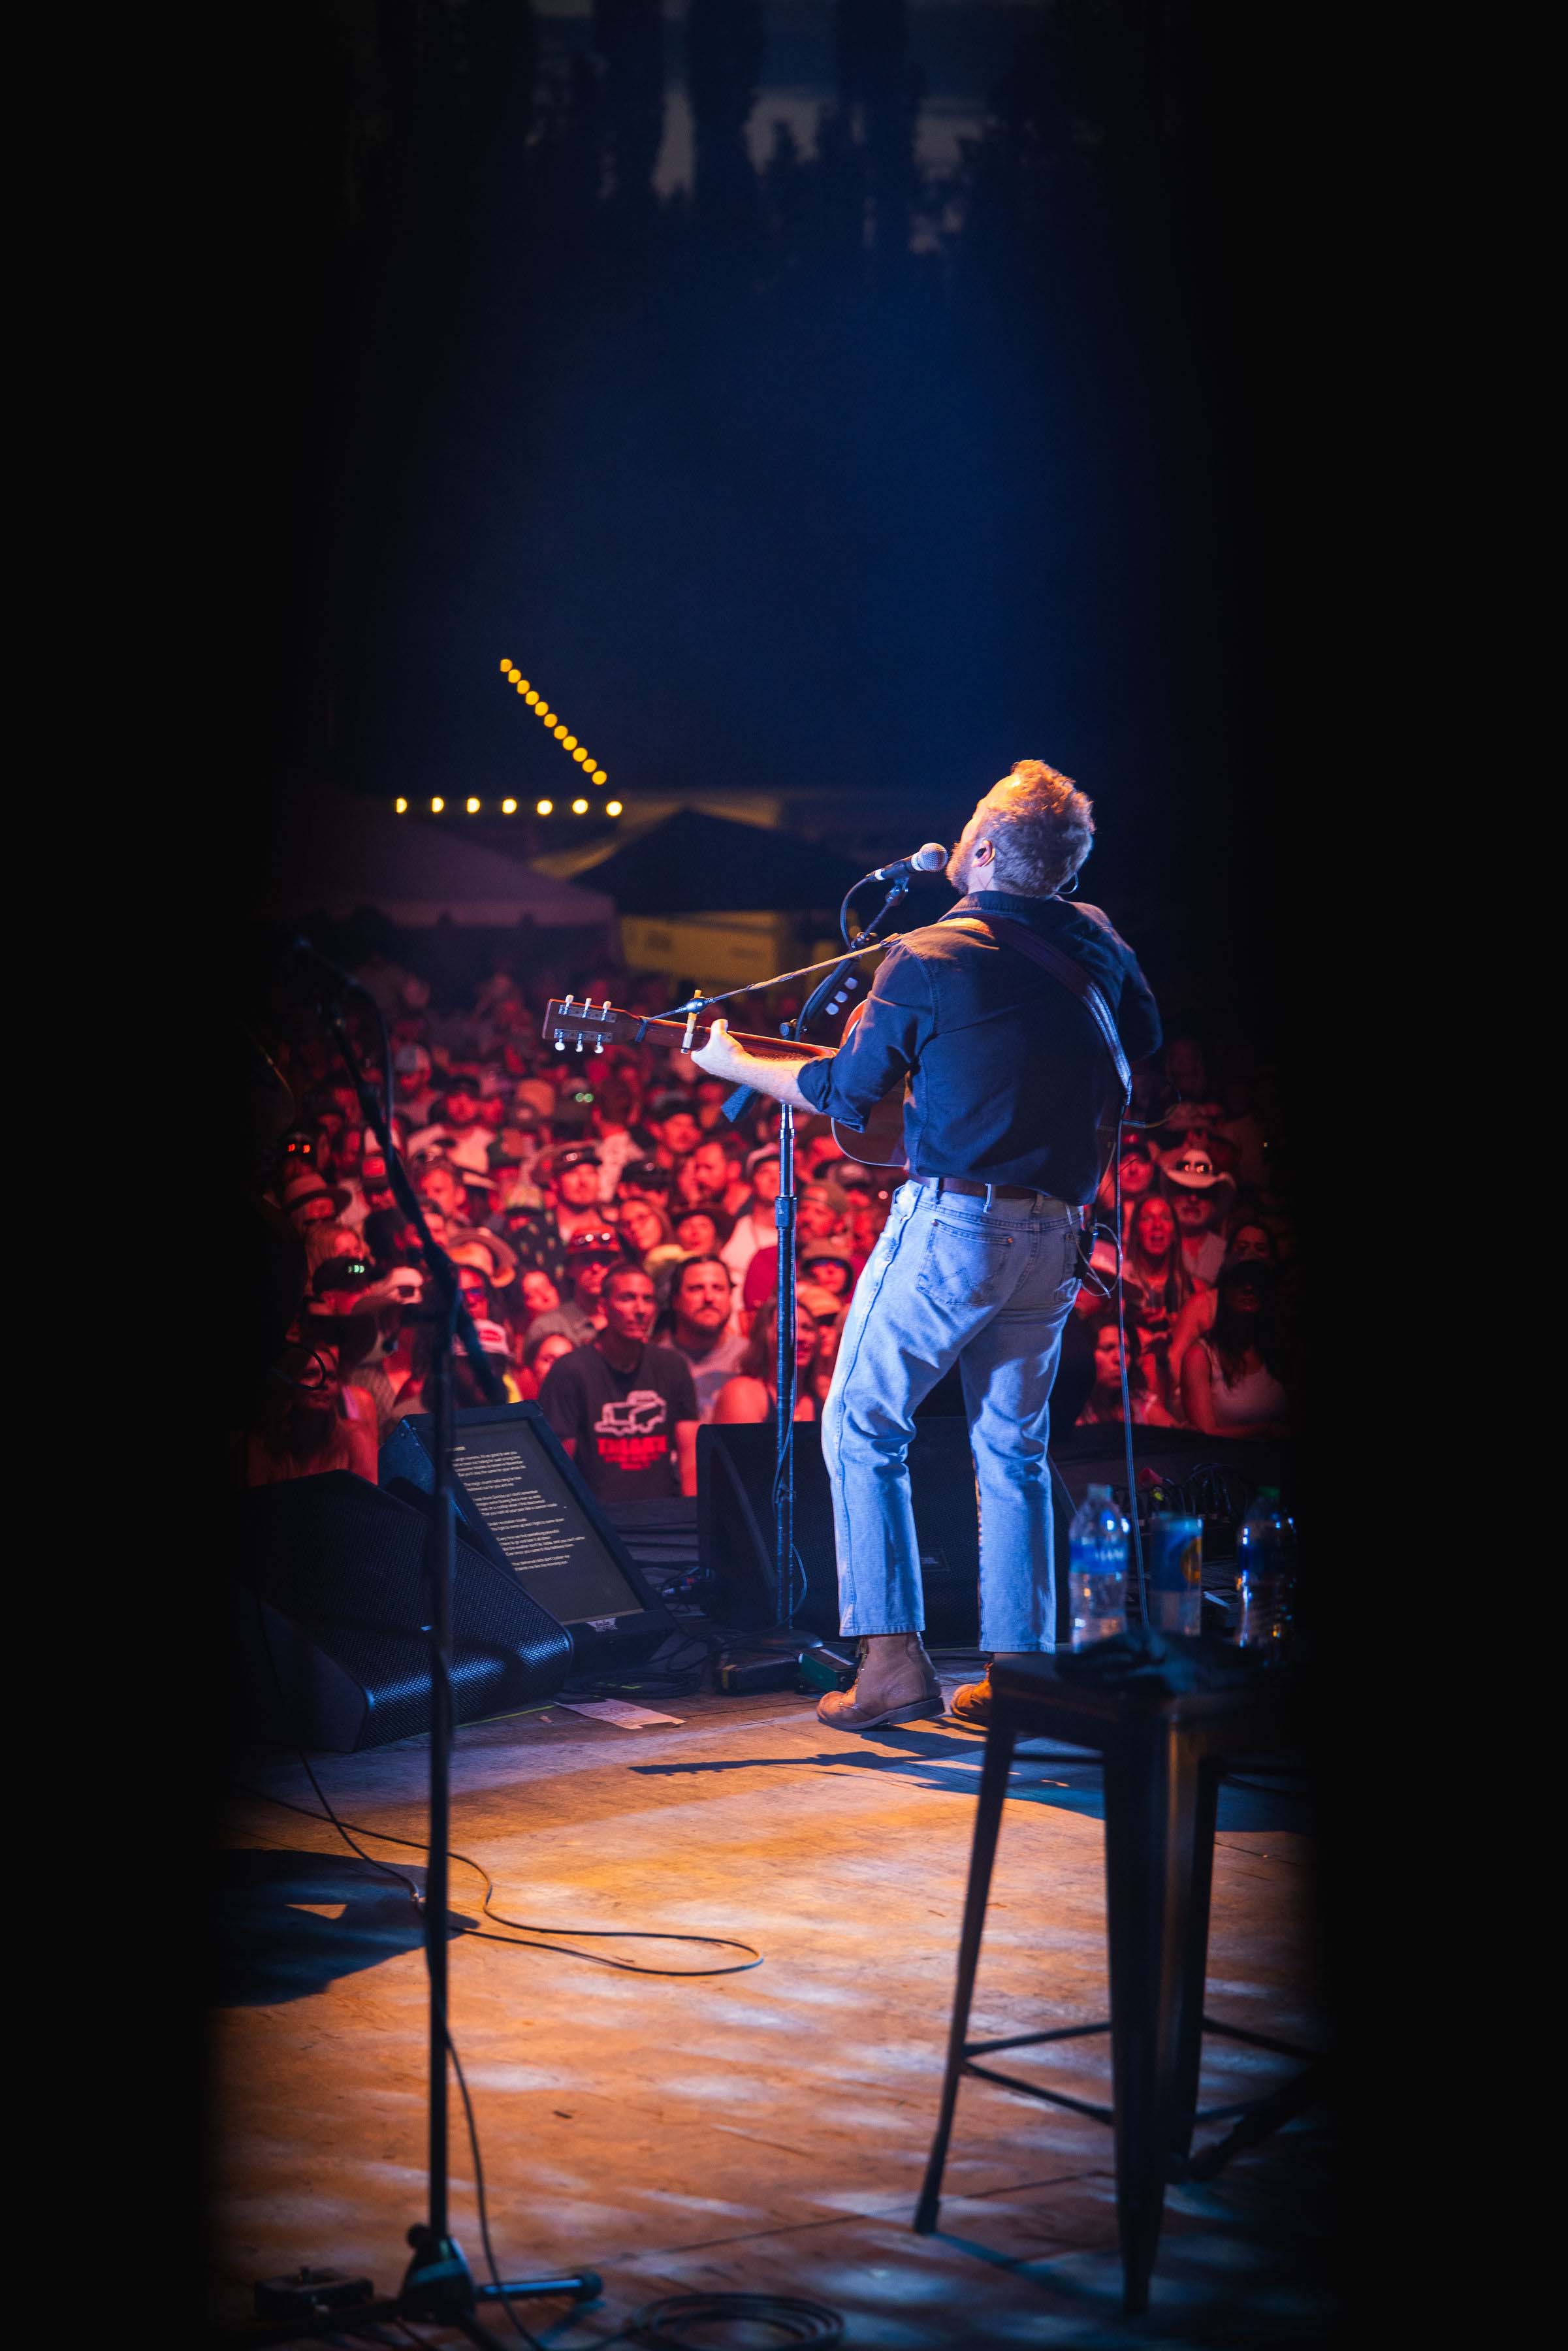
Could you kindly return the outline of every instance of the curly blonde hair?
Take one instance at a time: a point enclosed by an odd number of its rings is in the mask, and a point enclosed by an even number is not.
[[[1094,831],[1092,800],[1070,778],[1038,758],[1015,761],[1007,782],[1011,788],[1004,803],[998,803],[991,821],[998,849],[998,879],[1030,894],[1050,895],[1079,871],[1091,851]]]

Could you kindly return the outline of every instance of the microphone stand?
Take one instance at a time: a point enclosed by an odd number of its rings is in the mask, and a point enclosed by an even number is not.
[[[301,940],[296,949],[316,969],[318,1012],[332,1034],[364,1117],[382,1146],[394,1197],[415,1230],[434,1297],[431,1408],[434,1451],[424,1556],[431,1681],[428,1865],[423,1919],[428,1988],[428,2167],[426,2218],[406,2231],[413,2256],[396,2297],[325,2307],[327,2296],[312,2298],[313,2273],[302,2270],[296,2289],[298,2315],[251,2341],[279,2344],[309,2336],[337,2336],[386,2318],[452,2325],[486,2351],[503,2351],[502,2344],[475,2316],[476,2301],[548,2296],[597,2299],[602,2283],[594,2272],[523,2282],[503,2282],[494,2270],[491,2283],[476,2284],[449,2225],[447,1956],[453,1714],[451,1654],[455,1527],[452,1464],[454,1436],[452,1353],[459,1337],[489,1402],[504,1404],[504,1389],[484,1357],[452,1260],[433,1237],[392,1135],[391,1045],[381,1008],[366,988]],[[384,1104],[364,1077],[344,1019],[344,994],[355,994],[370,1006],[380,1028],[387,1096]]]
[[[784,1632],[791,1632],[795,1601],[795,1503],[794,1431],[798,1394],[795,1134],[795,1108],[782,1104],[779,1133],[779,1193],[774,1207],[777,1234],[777,1353],[776,1361],[777,1434],[774,1508],[776,1625]],[[837,964],[813,991],[796,1020],[784,1030],[799,1042],[830,995],[829,1011],[838,1011],[858,982],[852,971],[859,952],[874,941],[910,887],[907,872],[894,880],[880,910],[857,935],[855,952]],[[847,946],[847,896],[841,911],[841,929]]]
[[[795,1243],[797,1203],[794,1109],[782,1103],[779,1130],[779,1191],[775,1206],[778,1318],[776,1363],[777,1437],[774,1488],[774,1542],[775,1637],[793,1631],[795,1551],[794,1412],[798,1395]],[[861,954],[880,942],[880,933],[909,890],[912,869],[906,865],[892,881],[882,907],[858,935],[848,955],[832,965],[793,1023],[783,1023],[779,1035],[800,1041],[826,1000],[829,1012],[839,1011],[859,982],[852,970]],[[687,1017],[689,1036],[699,1014],[717,1003],[766,991],[821,967],[810,966],[708,997],[696,996],[672,1009]],[[737,1085],[723,1103],[724,1114],[732,1125],[747,1115],[757,1096],[754,1088]],[[875,871],[856,883],[841,903],[839,925],[847,947],[850,901],[866,881],[884,878]]]

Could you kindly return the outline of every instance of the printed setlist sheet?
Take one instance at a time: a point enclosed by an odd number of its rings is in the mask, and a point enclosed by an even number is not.
[[[458,1431],[453,1468],[465,1493],[504,1557],[531,1594],[561,1623],[594,1623],[639,1611],[643,1604],[535,1436],[525,1425],[514,1424]]]

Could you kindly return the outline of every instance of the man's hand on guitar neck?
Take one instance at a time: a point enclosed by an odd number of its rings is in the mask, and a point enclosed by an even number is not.
[[[730,1037],[727,1020],[715,1017],[707,1040],[690,1056],[697,1067],[706,1074],[734,1084],[745,1085],[770,1098],[810,1113],[813,1107],[799,1088],[799,1075],[814,1055],[792,1055],[787,1050],[763,1058],[746,1050]]]

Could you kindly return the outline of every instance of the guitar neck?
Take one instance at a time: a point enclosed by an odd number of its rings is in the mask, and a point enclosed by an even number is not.
[[[562,1050],[603,1051],[607,1044],[632,1044],[652,1040],[671,1050],[681,1050],[687,1033],[684,1019],[642,1018],[608,1003],[575,1002],[571,998],[549,1003],[543,1029],[544,1039]],[[832,1048],[810,1043],[797,1043],[773,1036],[735,1033],[735,1043],[761,1059],[816,1059],[830,1053]],[[693,1027],[692,1046],[707,1042],[714,1022],[700,1016]]]
[[[827,1056],[833,1049],[814,1043],[731,1030],[733,1042],[761,1059],[813,1059]],[[646,1037],[658,1039],[677,1050],[681,1048],[685,1033],[685,1022],[653,1019],[645,1023]],[[699,1019],[694,1028],[694,1046],[706,1042],[713,1023]]]

